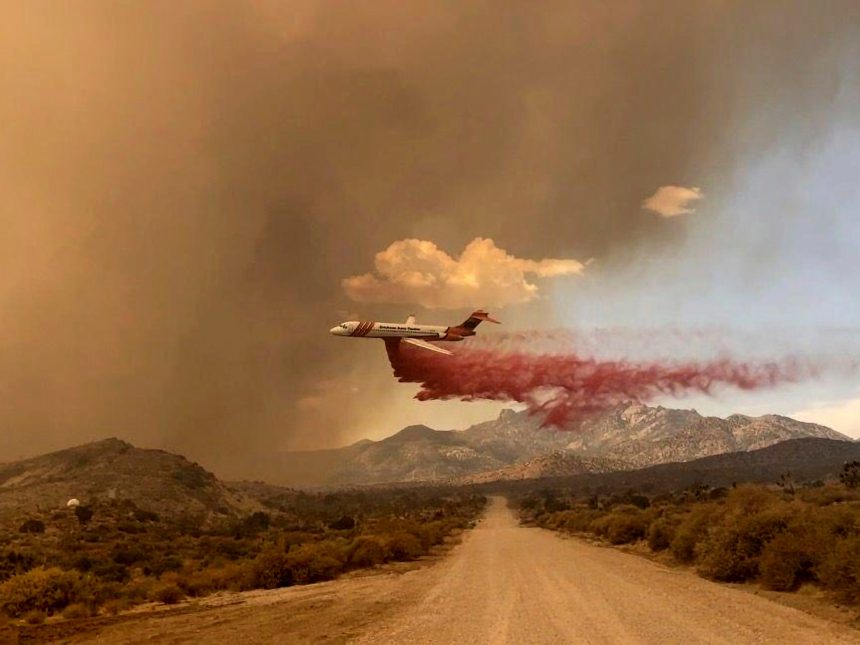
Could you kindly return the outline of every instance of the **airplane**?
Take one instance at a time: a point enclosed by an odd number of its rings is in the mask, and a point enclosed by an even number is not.
[[[500,324],[497,320],[490,317],[488,313],[482,310],[477,310],[470,315],[466,321],[457,326],[417,325],[414,315],[410,315],[404,323],[389,323],[370,321],[346,321],[330,329],[330,333],[337,336],[344,336],[385,339],[387,347],[402,342],[427,350],[451,356],[452,352],[432,344],[423,339],[439,341],[461,341],[466,337],[476,335],[475,328],[483,321]]]

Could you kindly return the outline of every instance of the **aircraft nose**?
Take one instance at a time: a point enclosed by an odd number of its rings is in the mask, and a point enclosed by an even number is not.
[[[337,335],[339,335],[339,333],[341,329],[339,326],[335,326],[330,329],[330,334]]]

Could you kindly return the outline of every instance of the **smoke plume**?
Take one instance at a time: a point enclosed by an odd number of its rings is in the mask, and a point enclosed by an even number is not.
[[[514,259],[595,258],[576,278],[532,279],[540,296],[496,314],[512,327],[691,324],[743,321],[760,329],[761,320],[856,325],[860,317],[858,181],[860,3],[853,0],[764,2],[663,0],[489,2],[253,0],[246,2],[30,2],[0,2],[0,363],[0,462],[110,436],[186,454],[227,478],[260,477],[260,459],[277,450],[333,447],[368,436],[379,438],[409,423],[462,428],[478,406],[404,405],[377,343],[333,340],[326,331],[359,307],[345,295],[340,280],[369,272],[375,255],[396,240],[424,240],[457,255],[475,238],[490,239]],[[694,216],[660,217],[642,210],[643,197],[666,185],[704,188]],[[455,322],[482,301],[447,319],[416,306],[392,305],[365,298],[356,314],[365,319]],[[751,165],[776,154],[780,163],[752,172]],[[829,136],[838,144],[837,155],[820,147]]]

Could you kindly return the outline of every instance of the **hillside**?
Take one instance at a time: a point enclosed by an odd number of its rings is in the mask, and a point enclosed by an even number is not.
[[[789,440],[808,437],[844,441],[850,439],[826,427],[774,415],[755,417],[733,415],[727,418],[703,417],[694,410],[679,410],[630,404],[625,404],[561,430],[540,427],[540,419],[525,412],[503,411],[498,418],[460,431],[439,431],[423,426],[411,426],[381,441],[363,441],[341,449],[282,454],[266,466],[265,478],[281,484],[304,485],[432,481],[481,482],[496,479],[518,479],[635,469],[665,463],[689,461],[713,455],[753,450]]]
[[[475,484],[505,480],[526,480],[583,474],[604,473],[628,470],[629,464],[615,459],[602,457],[586,458],[564,451],[557,451],[543,455],[499,469],[479,473],[458,479],[456,483],[467,484]]]
[[[139,449],[123,441],[112,438],[0,466],[0,516],[25,509],[41,509],[64,508],[69,498],[77,498],[84,504],[109,500],[132,500],[138,508],[152,511],[166,517],[193,514],[240,514],[258,509],[257,503],[230,490],[211,473],[181,456],[158,450]]]
[[[712,487],[729,487],[736,483],[759,483],[774,484],[785,474],[795,483],[831,480],[836,479],[846,462],[860,459],[860,443],[812,437],[784,441],[764,448],[711,456],[687,462],[661,464],[637,470],[602,473],[590,473],[523,481],[498,481],[486,484],[486,490],[508,490],[538,486],[559,486],[578,494],[618,492],[634,490],[650,494],[680,490],[695,485],[704,485]]]

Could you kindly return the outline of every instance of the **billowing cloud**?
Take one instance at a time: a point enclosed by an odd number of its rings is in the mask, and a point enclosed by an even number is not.
[[[643,201],[642,207],[665,217],[673,217],[696,212],[691,203],[703,199],[704,195],[699,187],[687,187],[668,185],[661,187],[652,195]]]
[[[491,238],[475,238],[465,248],[458,258],[454,258],[430,241],[414,239],[396,241],[375,256],[375,272],[346,278],[341,282],[345,293],[354,301],[415,304],[428,308],[451,309],[474,306],[497,307],[527,302],[538,296],[538,286],[528,280],[528,275],[543,278],[581,274],[584,264],[574,259],[549,259],[533,260],[518,258],[498,247]]]

